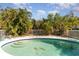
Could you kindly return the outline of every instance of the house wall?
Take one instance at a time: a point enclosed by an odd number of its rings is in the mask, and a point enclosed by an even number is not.
[[[79,40],[79,30],[71,30],[68,32],[68,36],[74,38],[78,38]]]

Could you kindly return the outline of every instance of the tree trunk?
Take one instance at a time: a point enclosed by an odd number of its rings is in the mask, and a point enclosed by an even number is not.
[[[69,30],[65,30],[64,32],[64,36],[68,36]]]

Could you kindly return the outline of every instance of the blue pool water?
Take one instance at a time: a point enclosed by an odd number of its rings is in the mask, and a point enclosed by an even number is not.
[[[36,39],[28,40],[21,40],[13,42],[8,43],[2,46],[2,49],[6,52],[12,55],[19,56],[79,56],[79,43],[77,42],[70,41],[58,39],[48,38],[34,38]]]

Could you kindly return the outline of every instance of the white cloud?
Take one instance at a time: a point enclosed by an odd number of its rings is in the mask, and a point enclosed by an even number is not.
[[[19,3],[13,3],[15,7],[16,8],[20,8],[24,9],[25,6],[23,4]]]
[[[40,15],[45,15],[47,13],[43,10],[37,10],[37,14]]]
[[[72,10],[75,12],[79,12],[79,7],[76,7]]]
[[[51,6],[49,5],[54,6],[55,6],[56,11],[57,10],[61,10],[70,8],[72,6],[76,6],[78,4],[72,3],[50,3],[47,5]]]
[[[67,8],[76,4],[71,3],[73,4],[69,3],[49,3],[49,5],[55,5],[61,7]]]
[[[46,11],[44,10],[37,10],[36,13],[35,18],[37,19],[41,19],[46,15]]]
[[[20,8],[25,9],[25,7],[28,11],[32,12],[32,6],[29,5],[31,4],[21,3],[13,3],[15,7],[16,8]]]
[[[28,8],[26,9],[30,12],[32,12],[32,10]]]
[[[50,13],[55,14],[60,12],[57,10],[52,10],[54,11],[49,11],[48,14],[52,14]]]
[[[60,3],[58,4],[57,4],[59,8],[63,9],[66,8],[66,9],[72,7],[70,6],[75,6],[77,4],[71,3]]]
[[[61,3],[63,4],[57,4],[60,6],[64,8],[69,8],[71,4],[65,3]]]
[[[32,6],[27,6],[31,9],[32,9]]]
[[[20,8],[24,8],[29,7],[27,8],[32,9],[32,5],[31,7],[30,4],[24,3],[13,3],[15,7]]]

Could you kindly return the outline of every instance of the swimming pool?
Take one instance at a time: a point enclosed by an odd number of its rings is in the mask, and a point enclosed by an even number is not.
[[[4,50],[4,51],[12,55],[19,56],[79,56],[79,43],[77,42],[66,40],[59,39],[53,38],[33,38],[31,39],[24,39],[10,42],[6,43],[0,47]]]

